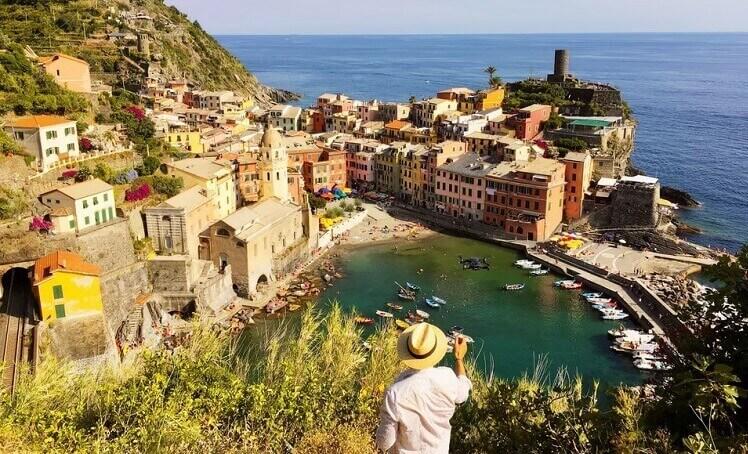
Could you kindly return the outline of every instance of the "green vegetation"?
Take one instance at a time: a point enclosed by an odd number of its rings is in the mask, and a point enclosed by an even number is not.
[[[576,138],[562,138],[555,141],[554,145],[558,147],[560,156],[565,156],[568,151],[580,151],[588,149],[589,145],[584,141],[580,139]]]
[[[373,437],[383,392],[399,371],[393,327],[382,328],[367,339],[372,349],[364,350],[361,332],[336,304],[323,318],[316,310],[305,311],[299,323],[289,322],[264,337],[255,330],[246,335],[260,337],[235,342],[201,326],[184,346],[170,352],[143,352],[122,368],[76,373],[50,359],[40,363],[35,376],[23,373],[14,396],[0,391],[0,443],[6,451],[83,452],[216,452],[375,453]],[[685,360],[676,362],[676,369],[653,383],[658,399],[644,399],[635,389],[621,388],[614,392],[610,409],[603,408],[597,403],[596,386],[585,392],[580,381],[562,371],[551,378],[542,363],[532,375],[511,381],[482,376],[473,366],[469,372],[474,385],[470,400],[459,407],[453,419],[452,453],[476,453],[524,452],[531,453],[739,453],[748,451],[745,422],[746,394],[736,385],[747,378],[748,334],[744,327],[748,309],[748,245],[733,263],[725,259],[707,270],[709,276],[720,279],[725,286],[709,298],[713,304],[697,314],[697,344],[683,350]],[[708,317],[721,311],[723,316],[716,323]]]
[[[56,84],[52,78],[37,67],[25,56],[20,45],[13,43],[4,35],[0,34],[0,115],[12,112],[18,115],[43,113],[65,115],[74,113],[85,112],[89,107],[88,102],[81,96],[65,89]]]
[[[152,156],[148,156],[143,159],[143,163],[139,166],[136,169],[139,175],[143,176],[147,176],[152,175],[160,168],[161,162],[157,157]]]
[[[2,186],[0,186],[0,219],[4,220],[13,219],[25,213],[28,209],[28,203],[26,194],[22,191]]]
[[[497,70],[494,66],[489,66],[483,70],[489,75],[488,83],[489,87],[498,87],[502,85],[502,80],[500,76],[496,75]]]
[[[309,199],[311,208],[315,209],[321,209],[325,207],[327,203],[328,202],[324,199],[320,197],[315,195],[311,195]]]
[[[22,154],[23,150],[21,146],[19,145],[7,134],[4,131],[0,130],[0,154]]]
[[[168,197],[172,197],[180,193],[184,186],[184,180],[180,177],[173,178],[175,177],[154,175],[149,177],[150,183],[155,191]]]
[[[334,219],[343,216],[345,210],[341,207],[331,207],[333,208],[328,208],[325,212],[323,217],[330,219]]]
[[[508,92],[504,102],[504,107],[508,109],[516,109],[528,106],[534,104],[544,104],[559,107],[575,104],[566,99],[565,89],[560,85],[548,83],[543,81],[530,80],[508,84]]]

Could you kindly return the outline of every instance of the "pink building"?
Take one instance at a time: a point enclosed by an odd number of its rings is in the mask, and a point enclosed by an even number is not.
[[[450,215],[456,218],[478,221],[482,221],[485,204],[485,198],[486,176],[495,166],[476,153],[471,152],[464,155],[451,162],[445,163],[437,168],[435,193],[436,197],[435,209],[438,213]]]
[[[376,101],[371,101],[357,106],[357,112],[358,118],[360,118],[362,123],[380,121],[379,103]]]
[[[515,130],[515,134],[518,139],[529,140],[534,138],[541,132],[542,124],[550,118],[552,107],[547,105],[533,104],[533,105],[520,109],[517,114],[506,119],[506,126]]]

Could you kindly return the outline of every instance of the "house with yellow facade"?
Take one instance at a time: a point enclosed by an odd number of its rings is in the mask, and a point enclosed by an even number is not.
[[[193,153],[202,154],[204,151],[204,147],[201,138],[201,133],[198,131],[176,131],[166,134],[164,138],[169,145],[183,151]]]
[[[57,251],[39,259],[34,263],[33,272],[33,292],[38,302],[41,319],[45,321],[68,318],[77,316],[103,313],[103,308],[100,283],[101,269],[96,265],[88,263],[80,256],[74,253],[65,251]]]
[[[167,175],[176,178],[183,178],[184,188],[189,189],[196,186],[201,187],[205,192],[205,196],[209,198],[215,206],[219,219],[223,218],[236,211],[236,200],[235,185],[233,179],[233,170],[230,163],[212,158],[190,158],[176,161],[165,164]]]

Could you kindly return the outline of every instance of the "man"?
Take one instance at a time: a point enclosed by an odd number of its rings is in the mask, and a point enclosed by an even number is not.
[[[447,338],[440,329],[427,323],[419,323],[408,328],[398,338],[398,352],[400,360],[408,367],[407,371],[400,375],[387,391],[380,412],[380,423],[376,436],[377,448],[399,454],[422,453],[448,454],[451,430],[450,419],[454,413],[456,405],[467,401],[472,384],[466,375],[463,359],[467,351],[467,344],[461,336],[457,337],[454,347],[455,366],[453,370],[447,367],[434,367],[445,355],[447,348]]]

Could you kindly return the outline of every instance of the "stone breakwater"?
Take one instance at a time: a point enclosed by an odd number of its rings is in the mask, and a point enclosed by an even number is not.
[[[640,278],[646,283],[647,287],[675,310],[694,304],[703,304],[706,294],[706,288],[694,280],[685,277],[656,274],[649,274]]]

